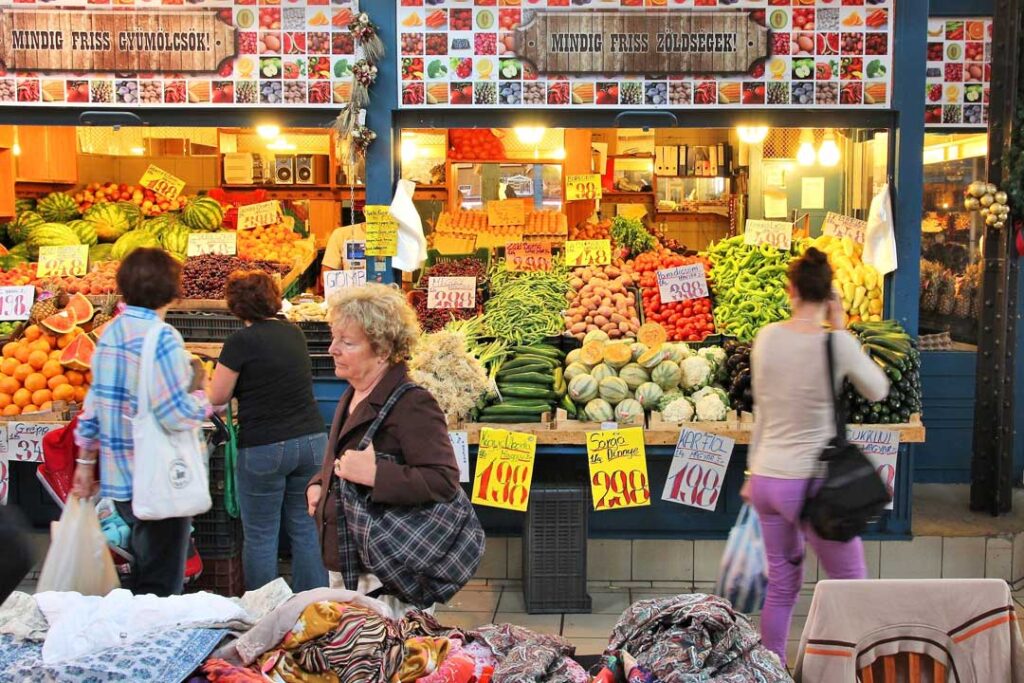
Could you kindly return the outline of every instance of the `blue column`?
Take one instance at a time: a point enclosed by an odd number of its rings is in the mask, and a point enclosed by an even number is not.
[[[377,65],[378,73],[377,81],[370,90],[370,102],[366,109],[366,125],[376,133],[377,137],[367,151],[365,176],[366,190],[366,203],[390,205],[394,188],[394,151],[397,147],[394,140],[392,113],[397,107],[399,57],[395,52],[397,48],[397,8],[394,2],[371,2],[364,0],[363,10],[367,11],[371,19],[379,28],[379,35],[385,46],[385,55]],[[391,258],[369,258],[368,263],[370,278],[386,283],[393,282]]]

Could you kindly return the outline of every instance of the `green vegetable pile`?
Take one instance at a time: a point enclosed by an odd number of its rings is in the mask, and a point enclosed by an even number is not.
[[[656,240],[647,230],[640,219],[617,216],[612,221],[610,235],[617,246],[628,250],[630,254],[624,258],[632,257],[655,249],[657,245]]]
[[[890,392],[882,402],[871,403],[857,393],[851,384],[845,383],[844,395],[849,411],[848,422],[852,424],[890,424],[907,423],[912,415],[921,412],[920,354],[916,347],[916,341],[895,321],[888,320],[880,322],[864,322],[852,323],[848,329],[860,339],[864,350],[886,373],[890,381]]]
[[[790,310],[786,292],[787,280],[786,273],[792,253],[766,245],[757,246],[745,244],[741,235],[723,240],[709,247],[707,253],[712,265],[710,278],[715,299],[714,315],[718,332],[744,342],[752,340],[759,329],[768,324],[790,318]]]
[[[568,270],[561,259],[553,259],[551,271],[545,272],[512,272],[508,270],[504,259],[499,259],[492,264],[489,276],[492,294],[485,307],[484,322],[489,335],[512,344],[523,345],[537,344],[547,337],[561,334],[564,327],[563,312],[566,306],[566,294],[568,290]]]
[[[553,346],[542,344],[515,346],[509,349],[509,356],[497,366],[496,380],[498,397],[473,412],[473,418],[479,422],[502,423],[523,423],[540,422],[544,413],[553,413],[555,408],[567,401],[562,366],[564,354]]]

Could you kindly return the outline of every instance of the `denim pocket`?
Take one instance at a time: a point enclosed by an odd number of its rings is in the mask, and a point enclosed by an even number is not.
[[[239,449],[239,457],[241,468],[247,473],[259,476],[274,474],[280,471],[285,452],[287,441]]]

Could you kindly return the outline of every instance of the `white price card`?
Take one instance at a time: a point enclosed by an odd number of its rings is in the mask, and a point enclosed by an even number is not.
[[[858,446],[872,463],[888,489],[891,500],[885,509],[893,510],[898,455],[900,440],[900,432],[893,430],[848,426],[847,431],[847,437],[849,442]]]
[[[7,459],[12,461],[43,463],[42,441],[45,435],[49,432],[63,427],[65,423],[47,422],[12,422],[7,425]]]
[[[428,309],[455,309],[476,308],[476,277],[448,277],[438,276],[429,278],[428,287],[428,298],[427,305]]]
[[[748,245],[759,245],[766,244],[781,250],[789,250],[791,246],[793,225],[789,222],[754,220],[746,220],[744,234],[744,243]]]
[[[695,263],[657,271],[657,278],[660,300],[664,303],[670,303],[708,297],[709,295],[705,270],[702,263]]]
[[[254,204],[239,206],[237,213],[237,230],[245,230],[277,223],[282,215],[278,200],[271,200]]]
[[[6,321],[23,320],[27,319],[34,301],[35,287],[27,284],[27,286],[10,286],[0,287],[0,320]]]
[[[678,439],[662,498],[666,501],[713,511],[717,505],[735,443],[733,439],[715,434],[682,428]]]
[[[366,269],[358,270],[337,270],[327,271],[324,275],[324,293],[325,299],[329,299],[335,293],[345,288],[362,286],[366,284]]]
[[[849,237],[855,242],[863,245],[867,226],[865,221],[832,212],[828,212],[825,217],[822,227],[822,234],[840,238]]]
[[[463,431],[449,431],[449,437],[458,463],[460,474],[460,483],[470,483],[470,474],[468,436],[467,432]]]
[[[210,254],[219,255],[234,256],[237,252],[237,236],[235,232],[227,231],[214,233],[190,233],[188,239],[187,256],[191,257]]]
[[[39,250],[37,269],[37,277],[41,278],[53,276],[57,277],[78,276],[86,276],[88,269],[88,255],[89,249],[88,245],[76,245],[72,246],[42,246]]]

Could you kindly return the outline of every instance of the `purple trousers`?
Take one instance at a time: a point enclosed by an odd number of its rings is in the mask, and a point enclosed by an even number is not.
[[[768,565],[768,586],[760,622],[763,645],[780,657],[784,666],[787,662],[786,649],[793,613],[803,581],[803,571],[805,538],[811,545],[830,579],[865,579],[867,574],[862,540],[858,538],[845,542],[827,541],[818,537],[810,526],[802,521],[800,517],[806,495],[807,479],[784,479],[754,475],[751,477],[750,500],[760,519]]]

